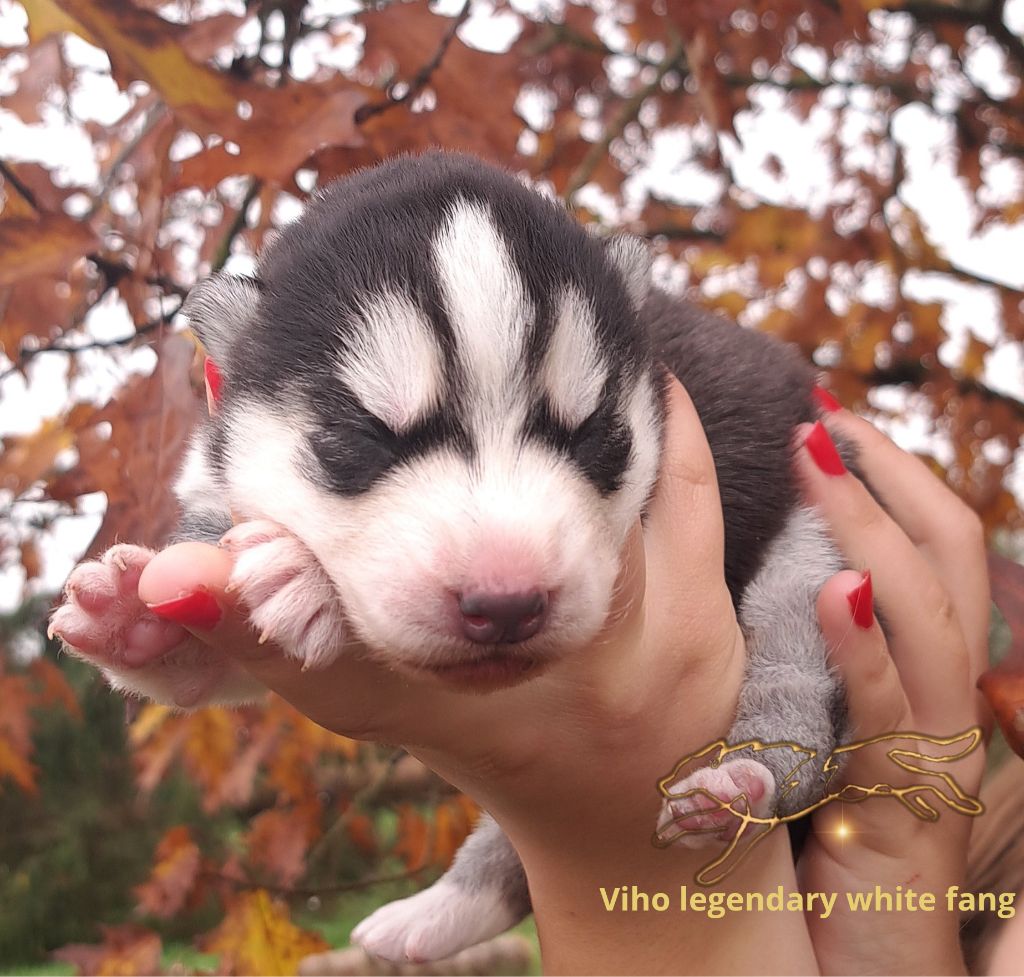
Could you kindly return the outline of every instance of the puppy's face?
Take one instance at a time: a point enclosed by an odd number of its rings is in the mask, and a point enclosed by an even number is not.
[[[247,376],[243,357],[231,356],[232,379],[220,418],[221,468],[236,516],[277,520],[306,542],[334,581],[352,625],[375,654],[397,666],[462,686],[488,687],[513,682],[594,637],[606,618],[619,568],[619,552],[655,481],[660,450],[661,410],[649,363],[636,337],[636,306],[623,265],[626,256],[579,234],[577,251],[537,263],[518,243],[488,202],[457,194],[436,208],[416,274],[382,276],[323,303],[325,345],[306,349],[307,366],[297,371],[281,356],[282,379],[272,390]],[[271,271],[252,312],[256,321],[279,322],[295,299]],[[540,212],[545,221],[555,220],[546,202]]]

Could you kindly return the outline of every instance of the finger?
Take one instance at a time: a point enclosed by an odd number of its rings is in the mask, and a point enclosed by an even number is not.
[[[871,609],[871,576],[847,569],[834,575],[824,584],[817,601],[818,618],[828,651],[830,664],[838,670],[845,688],[849,736],[844,738],[847,746],[865,743],[878,736],[901,731],[914,731],[911,709],[881,629]],[[895,828],[901,823],[887,804],[828,805],[814,816],[817,836],[823,843],[836,842],[840,850],[846,842],[848,830],[859,843],[886,850],[893,841]],[[864,791],[875,785],[901,786],[907,778],[887,755],[894,742],[875,745],[869,744],[840,752],[837,779],[829,785],[830,792],[858,786]]]
[[[971,651],[975,678],[987,666],[990,601],[983,526],[976,514],[918,458],[902,450],[872,424],[846,411],[827,414],[828,427],[858,445],[858,466],[895,521],[915,544],[922,547],[952,600]]]
[[[139,598],[160,616],[173,619],[187,628],[202,641],[242,660],[248,657],[267,657],[273,653],[272,649],[259,649],[243,612],[236,607],[233,598],[226,590],[234,561],[227,551],[205,543],[187,542],[172,546],[156,554],[142,573],[138,586]]]
[[[854,567],[872,570],[875,597],[891,632],[889,646],[915,716],[944,728],[963,721],[972,698],[969,657],[952,602],[932,566],[859,481],[845,469],[824,426],[802,425],[797,434],[796,468],[806,499],[821,513],[841,551]]]
[[[252,676],[322,725],[361,738],[372,738],[383,728],[392,712],[400,710],[404,696],[401,682],[391,672],[359,655],[344,655],[328,667],[304,672],[301,662],[286,657],[279,647],[270,642],[262,643],[249,624],[246,611],[227,590],[233,564],[231,556],[226,550],[203,543],[187,542],[170,547],[157,554],[144,569],[138,586],[139,597],[159,614],[170,609],[180,623],[203,642],[240,662]]]
[[[667,413],[659,481],[648,511],[644,534],[647,571],[647,606],[659,613],[668,613],[683,626],[719,618],[719,611],[731,606],[724,582],[724,524],[713,457],[694,405],[681,384],[673,376],[667,386]]]
[[[905,728],[910,719],[910,707],[881,629],[872,611],[871,576],[847,569],[835,575],[823,586],[817,601],[818,617],[829,654],[829,662],[840,672],[846,691],[847,717],[851,740],[862,740]]]

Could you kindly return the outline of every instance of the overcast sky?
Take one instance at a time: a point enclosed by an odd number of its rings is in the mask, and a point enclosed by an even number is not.
[[[752,95],[753,108],[736,119],[741,145],[730,141],[725,150],[737,183],[768,202],[820,210],[843,190],[820,144],[832,134],[842,107],[842,139],[849,153],[864,152],[861,136],[877,122],[867,94],[844,88],[803,120],[787,111],[783,93],[763,87]],[[919,213],[931,238],[956,266],[1024,290],[1024,224],[971,235],[971,200],[956,176],[950,145],[951,123],[916,105],[897,112],[893,132],[905,151],[908,175],[902,199]],[[155,359],[151,349],[82,352],[78,378],[68,387],[68,357],[56,354],[37,357],[28,365],[28,383],[15,373],[0,387],[0,434],[28,432],[66,407],[70,399],[107,400],[130,372],[151,370]],[[921,275],[909,283],[915,300],[941,299],[947,304],[942,323],[948,337],[939,354],[946,365],[957,364],[971,334],[996,347],[986,359],[984,383],[1024,400],[1024,355],[1019,344],[1000,338],[997,299],[993,290]],[[56,169],[67,181],[98,186],[100,167],[83,126],[68,120],[56,89],[39,125],[24,125],[13,113],[0,109],[0,145],[4,159],[35,161]],[[689,160],[693,134],[672,128],[656,135],[648,166],[629,180],[627,198],[651,188],[666,198],[697,204],[715,198],[719,180]],[[94,68],[81,74],[71,97],[72,116],[110,126],[131,106],[132,96],[119,92],[110,75],[106,54],[71,36],[64,43],[67,60]],[[102,516],[104,498],[88,499],[83,517],[62,520],[46,547],[46,586],[56,589],[91,538]],[[906,419],[887,428],[904,447],[927,450],[948,461],[948,449],[928,431],[923,413],[915,412],[902,391],[880,390],[874,396],[877,407],[909,406]],[[517,17],[507,12],[495,17],[484,0],[478,0],[473,17],[459,30],[462,41],[496,51],[508,46],[517,34]],[[1006,71],[1002,52],[994,42],[975,44],[966,64],[973,81],[995,96],[1013,94],[1021,82]],[[322,63],[347,68],[358,59],[361,34],[355,33],[351,44],[331,47],[316,35],[298,45],[293,56],[294,73],[306,77]],[[88,319],[82,340],[128,335],[133,329],[124,306],[116,297],[102,303]],[[12,0],[0,0],[0,46],[12,47],[26,42],[24,10]],[[990,171],[988,191],[993,202],[1024,196],[1019,164]],[[16,570],[0,576],[0,611],[17,603],[22,577]],[[14,53],[0,63],[0,94],[13,90],[24,57]],[[801,68],[822,80],[829,69],[822,53],[809,49],[800,52]],[[1011,29],[1024,34],[1024,0],[1009,0],[1005,16]],[[357,5],[346,0],[318,0],[313,15],[352,11]],[[243,0],[208,0],[202,10],[244,12]],[[1024,499],[1024,466],[1019,457],[1009,482],[1019,498]],[[253,49],[259,38],[254,17],[239,35],[240,43]],[[779,178],[761,164],[769,153],[780,158],[785,177]],[[282,218],[298,213],[300,202],[284,195],[279,206]],[[599,210],[610,206],[595,190],[585,200]],[[173,150],[181,156],[198,148],[181,141]],[[457,10],[461,0],[445,0],[440,9]],[[898,14],[888,27],[898,38],[901,24]],[[234,258],[235,270],[245,270],[246,255]],[[988,450],[1009,452],[1017,446],[993,446]],[[180,13],[173,4],[165,8],[172,17]],[[0,373],[11,364],[0,355]],[[128,196],[114,205],[133,206]],[[605,40],[617,42],[611,28]]]

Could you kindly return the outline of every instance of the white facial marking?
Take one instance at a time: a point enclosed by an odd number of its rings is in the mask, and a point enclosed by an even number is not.
[[[344,340],[348,345],[337,354],[336,374],[349,387],[365,408],[398,433],[406,430],[423,417],[440,399],[442,380],[441,354],[431,326],[409,298],[395,292],[368,297],[361,305],[359,321],[346,330]]]
[[[224,512],[224,488],[214,473],[214,469],[209,459],[207,442],[204,431],[193,437],[184,457],[182,466],[174,485],[174,490],[177,497],[192,514],[210,519],[216,523],[222,520]]]
[[[570,427],[577,427],[596,409],[609,372],[600,355],[593,312],[589,304],[576,288],[569,286],[562,292],[553,333],[543,366],[542,377],[556,415]]]
[[[538,445],[521,445],[513,452],[492,444],[479,467],[454,452],[438,451],[397,467],[366,492],[346,498],[323,490],[308,476],[305,437],[315,423],[298,404],[233,403],[224,418],[228,426],[226,472],[232,510],[238,519],[269,519],[286,527],[309,547],[337,588],[350,625],[384,660],[411,663],[450,662],[467,651],[466,640],[452,630],[451,595],[468,587],[513,584],[558,592],[547,625],[532,645],[537,655],[550,656],[577,645],[598,631],[606,613],[618,565],[615,529],[607,525],[596,490],[567,462]]]
[[[661,431],[658,421],[659,412],[654,381],[648,375],[638,381],[625,403],[624,412],[632,434],[632,444],[630,461],[623,475],[621,488],[611,499],[610,524],[621,531],[620,543],[639,514],[657,479],[661,455]]]
[[[532,317],[532,310],[521,279],[508,248],[485,206],[460,199],[434,243],[434,261],[465,372],[489,407],[511,387],[516,367],[521,366],[527,323]]]

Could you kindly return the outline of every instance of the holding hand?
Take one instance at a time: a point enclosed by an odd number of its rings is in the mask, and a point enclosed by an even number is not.
[[[827,428],[858,445],[860,468],[886,508],[876,502],[861,482],[836,462],[825,426],[799,431],[796,463],[806,499],[820,510],[852,567],[834,576],[823,589],[817,605],[832,660],[846,680],[851,738],[857,741],[896,731],[912,731],[935,737],[953,736],[980,724],[983,710],[974,686],[987,661],[989,595],[983,535],[979,519],[917,459],[899,449],[869,423],[838,410],[827,417]],[[909,890],[936,894],[935,911],[880,913],[850,910],[841,894],[835,913],[826,921],[811,915],[808,923],[822,973],[963,973],[964,963],[958,940],[959,914],[946,908],[948,887],[963,884],[970,819],[931,799],[941,815],[936,823],[923,821],[892,799],[828,806],[818,813],[798,867],[804,890],[842,893]],[[880,749],[855,751],[839,776],[848,784],[905,786],[924,781],[901,772]],[[976,796],[985,762],[980,748],[946,770],[966,793]],[[885,634],[872,611],[872,597],[886,625]]]

